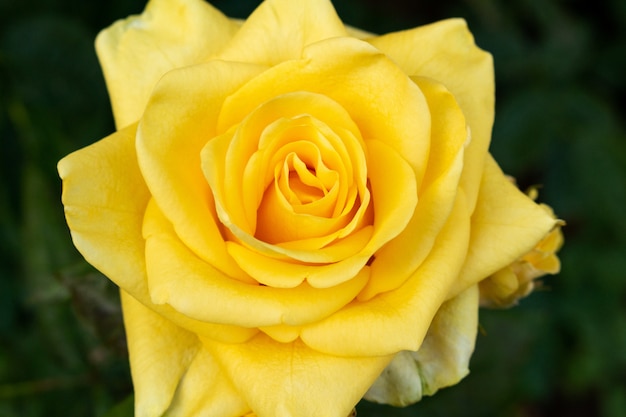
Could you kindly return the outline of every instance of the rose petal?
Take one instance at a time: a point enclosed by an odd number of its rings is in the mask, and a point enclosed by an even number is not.
[[[96,40],[96,47],[111,99],[116,125],[120,128],[137,121],[141,116],[155,85],[164,74],[172,69],[205,61],[210,56],[218,52],[236,32],[240,25],[231,21],[205,1],[199,0],[151,0],[142,14],[118,21],[100,33]]]
[[[299,337],[303,326],[278,325],[273,326],[269,326],[261,327],[260,330],[265,333],[273,339],[278,342],[283,343],[290,343],[294,341]]]
[[[219,59],[231,61],[259,63],[265,65],[274,65],[280,62],[292,59],[299,58],[302,50],[305,46],[324,39],[346,35],[346,30],[329,0],[301,0],[297,2],[289,0],[267,0],[262,3],[246,20],[240,30],[219,55]]]
[[[85,148],[68,155],[59,162],[58,170],[63,182],[63,192],[62,201],[64,205],[66,218],[75,245],[88,262],[108,276],[119,286],[132,293],[140,292],[142,285],[144,258],[143,240],[141,234],[143,215],[150,196],[138,167],[134,146],[136,124],[119,131]]]
[[[345,27],[347,31],[349,36],[354,37],[360,39],[366,40],[373,37],[374,37],[378,36],[374,34],[361,29],[349,25],[345,25]]]
[[[219,204],[226,209],[232,222],[251,235],[256,234],[258,210],[266,189],[274,179],[272,167],[268,165],[277,158],[277,153],[293,138],[284,136],[284,131],[292,124],[296,125],[306,121],[309,128],[317,130],[316,134],[309,138],[321,152],[325,161],[331,164],[343,181],[341,193],[337,197],[337,204],[345,205],[351,188],[357,183],[366,183],[366,167],[362,141],[358,129],[346,111],[339,104],[324,96],[307,92],[295,92],[277,96],[263,103],[247,115],[241,115],[245,118],[237,127],[217,137],[206,145],[202,155],[204,172]],[[343,213],[335,211],[334,217]]]
[[[161,210],[172,223],[181,240],[199,256],[230,276],[246,281],[246,276],[226,253],[222,236],[217,224],[212,194],[202,173],[200,155],[202,148],[215,134],[215,126],[221,104],[225,97],[262,69],[256,65],[212,61],[209,63],[176,70],[165,75],[157,86],[139,126],[137,141],[137,152],[142,174]]]
[[[223,344],[208,340],[204,340],[205,345],[210,351],[259,417],[280,417],[304,416],[346,417],[352,409],[389,361],[391,356],[342,358],[321,353],[307,347],[300,340],[289,343],[279,343],[264,335],[260,335],[248,343],[242,344]]]
[[[417,352],[407,351],[399,352],[368,391],[364,398],[370,401],[403,407],[419,401],[423,395],[433,395],[441,388],[456,384],[469,373],[469,362],[474,349],[478,326],[479,290],[475,285],[443,304],[434,318],[422,345]]]
[[[139,417],[162,415],[170,405],[180,381],[201,345],[196,335],[183,329],[156,313],[145,307],[126,292],[121,291],[131,370],[135,393],[135,415]]]
[[[138,300],[186,329],[206,336],[229,342],[244,341],[253,336],[258,330],[199,322],[184,316],[167,306],[155,306],[151,303],[146,281],[144,240],[141,231],[145,209],[149,195],[140,173],[134,148],[136,125],[131,125],[96,143],[69,155],[59,162],[58,169],[63,182],[63,200],[66,218],[75,245],[88,262],[106,275],[119,286]]]
[[[406,159],[414,170],[419,185],[425,170],[429,152],[430,119],[427,104],[420,90],[395,63],[365,42],[352,38],[333,38],[307,46],[302,53],[301,59],[280,63],[259,75],[226,99],[219,120],[219,130],[223,132],[242,120],[261,104],[279,95],[299,91],[306,91],[326,96],[338,103],[347,111],[360,130],[360,136],[365,140],[382,140]]]
[[[465,289],[511,263],[518,258],[531,250],[554,226],[558,220],[517,188],[510,180],[506,178],[493,158],[489,155],[486,161],[476,208],[472,220],[470,248],[460,276],[455,282],[448,297],[454,296]]]
[[[207,349],[202,347],[197,352],[180,383],[170,407],[165,415],[169,417],[187,417],[191,416],[214,417],[239,417],[245,414],[250,410],[248,405]]]
[[[200,259],[179,240],[171,225],[153,201],[148,206],[145,216],[144,233],[146,240],[146,260],[148,271],[148,284],[152,300],[155,304],[168,304],[184,315],[196,320],[251,328],[281,324],[297,325],[314,321],[333,313],[352,300],[363,287],[369,276],[369,271],[365,269],[353,279],[331,288],[321,289],[314,288],[305,283],[295,288],[284,289],[248,284],[228,277],[211,265]]]
[[[468,199],[468,207],[472,213],[476,201],[484,161],[489,145],[494,115],[494,77],[492,56],[476,46],[464,20],[460,19],[450,19],[405,31],[392,33],[367,40],[395,61],[407,74],[431,78],[443,84],[454,95],[464,114],[471,130],[472,140],[465,151],[463,172],[461,183]]]
[[[404,230],[407,224],[413,216],[418,201],[417,190],[417,185],[413,170],[404,158],[383,141],[375,140],[366,141],[368,149],[368,175],[370,183],[374,208],[374,232],[370,241],[363,252],[369,255],[373,254]]]
[[[233,242],[227,242],[228,252],[248,274],[263,284],[279,288],[293,288],[300,285],[305,281],[310,285],[316,288],[329,288],[352,279],[359,274],[369,259],[369,254],[358,253],[371,239],[373,226],[368,226],[329,247],[316,251],[330,259],[337,258],[342,260],[324,265],[295,262],[288,259],[277,259],[260,253],[256,250],[251,250],[240,244]]]
[[[469,214],[466,207],[466,200],[460,188],[455,205],[430,254],[415,273],[398,289],[381,294],[365,302],[353,302],[326,319],[306,326],[301,330],[301,338],[310,347],[325,353],[343,356],[376,355],[384,355],[404,350],[418,350],[434,316],[444,301],[450,287],[458,275],[466,252],[469,239]],[[374,333],[371,329],[378,329]]]
[[[230,228],[254,250],[249,250],[240,245],[229,244],[229,251],[242,269],[259,281],[270,285],[287,288],[299,285],[305,277],[310,285],[317,288],[325,288],[336,285],[351,279],[366,263],[377,250],[403,230],[413,213],[417,200],[417,191],[412,169],[395,151],[381,141],[372,140],[367,142],[368,152],[373,156],[368,159],[368,164],[372,194],[376,197],[374,201],[375,218],[371,237],[365,246],[352,256],[328,265],[301,265],[288,260],[276,259],[263,251],[283,252],[285,256],[308,262],[324,262],[330,254],[345,254],[345,250],[332,252],[333,248],[332,244],[326,248],[311,253],[288,250],[281,247],[271,248],[261,242],[256,244],[231,224]],[[351,236],[337,244],[351,243],[346,249],[360,248],[351,242],[362,242],[362,233],[358,233],[359,240]],[[224,222],[229,220],[222,216]],[[254,249],[260,253],[255,254]]]
[[[469,363],[474,350],[478,327],[479,305],[479,296],[478,285],[469,288],[443,304],[433,321],[423,344],[413,356],[419,362],[423,383],[423,395],[433,395],[441,388],[456,384],[469,373]]]
[[[421,78],[414,78],[415,83],[419,86],[427,100],[430,109],[432,126],[431,135],[431,149],[428,165],[419,195],[419,199],[414,215],[405,229],[376,253],[376,260],[372,264],[372,276],[366,287],[359,295],[359,300],[365,301],[380,293],[397,288],[415,271],[430,251],[453,206],[463,165],[463,150],[468,138],[464,117],[454,97],[444,86],[432,80]]]
[[[367,208],[366,169],[362,145],[350,131],[356,128],[343,109],[333,102],[318,95],[303,93],[281,95],[265,103],[253,112],[236,130],[232,129],[208,142],[202,152],[202,164],[205,176],[215,196],[217,212],[222,222],[239,238],[254,246],[253,238],[267,244],[265,252],[274,253],[274,243],[284,243],[315,238],[329,243],[348,234],[359,225]],[[286,174],[276,170],[285,169],[290,157],[305,158],[310,165],[318,165],[317,178],[323,176],[326,168],[336,181],[339,175],[343,181],[325,197],[337,196],[329,205],[330,216],[318,216],[303,212],[310,209],[298,202],[283,178]],[[341,132],[342,137],[332,131],[325,122],[338,122],[336,129]],[[350,208],[356,197],[356,187],[359,191],[361,207]],[[310,246],[310,242],[289,246]],[[332,173],[325,163],[333,168]],[[314,260],[297,258],[304,261]]]

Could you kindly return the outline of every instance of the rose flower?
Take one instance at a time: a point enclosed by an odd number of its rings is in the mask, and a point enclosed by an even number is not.
[[[428,332],[428,352],[439,352],[445,370],[461,367],[473,348],[479,302],[478,283],[531,250],[554,227],[555,219],[508,181],[488,151],[494,112],[494,81],[491,55],[476,47],[463,19],[455,19],[378,37],[344,26],[328,0],[267,0],[244,22],[229,19],[202,0],[151,0],[143,14],[117,22],[98,36],[96,46],[111,98],[117,132],[64,158],[59,164],[67,222],[76,246],[85,258],[120,287],[135,395],[136,416],[241,416],[251,412],[260,417],[314,416],[346,417],[396,355],[419,351]],[[464,373],[450,371],[450,377],[432,380],[437,387],[455,383]],[[392,402],[384,394],[373,400]]]

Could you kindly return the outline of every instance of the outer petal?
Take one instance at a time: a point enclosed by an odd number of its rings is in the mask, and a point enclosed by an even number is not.
[[[220,50],[230,39],[236,31],[239,25],[231,21],[203,0],[151,0],[142,14],[118,21],[100,33],[96,41],[96,47],[111,99],[114,115],[118,129],[138,120],[141,116],[152,90],[161,76],[173,68],[195,64],[203,61]]]
[[[192,416],[213,417],[239,417],[250,411],[249,406],[230,381],[209,351],[202,346],[197,353],[180,383],[174,399],[165,416],[170,417],[188,417]],[[153,386],[157,386],[161,381],[153,380]]]
[[[540,240],[550,232],[558,221],[552,215],[522,192],[508,179],[504,175],[495,161],[490,155],[486,161],[476,208],[471,221],[471,237],[468,255],[459,278],[451,290],[449,297],[454,296],[465,289],[511,263],[521,256],[531,251]]]
[[[476,201],[484,160],[490,140],[494,114],[494,81],[493,64],[491,55],[477,48],[465,22],[460,19],[450,19],[410,30],[388,34],[367,40],[393,59],[407,74],[432,78],[443,84],[452,92],[464,113],[471,132],[472,140],[465,152],[464,161],[464,169],[461,182],[467,196],[470,212],[472,212]]]
[[[215,126],[223,100],[250,78],[264,69],[255,65],[212,61],[208,63],[172,71],[163,77],[151,98],[150,103],[139,125],[137,141],[137,153],[142,173],[158,206],[172,223],[181,240],[200,257],[228,275],[245,280],[245,275],[226,252],[223,239],[217,224],[212,193],[202,173],[200,155],[202,148],[215,134]]]
[[[197,336],[184,330],[158,314],[145,307],[126,292],[121,291],[125,325],[128,342],[131,370],[135,392],[135,416],[140,417],[152,417],[161,416],[169,406],[179,383],[200,346]]]
[[[299,58],[304,47],[315,42],[329,38],[341,36],[346,36],[346,30],[329,0],[266,0],[247,19],[238,33],[218,57],[228,61],[249,62],[270,65],[274,65],[283,61]]]
[[[63,190],[62,201],[64,205],[66,218],[75,245],[88,262],[100,270],[122,288],[131,293],[138,293],[142,285],[144,258],[143,240],[141,234],[144,212],[150,196],[138,167],[134,147],[136,125],[132,125],[90,146],[70,154],[59,162],[58,169],[63,182]]]
[[[469,236],[469,218],[462,190],[459,190],[455,205],[447,222],[440,234],[431,253],[416,272],[398,289],[381,294],[365,302],[353,302],[326,319],[304,327],[301,333],[302,340],[313,349],[332,354],[349,356],[370,355],[382,355],[397,352],[401,350],[417,350],[421,344],[433,317],[444,301],[450,287],[458,275],[466,253]],[[371,328],[380,329],[376,332],[370,332]]]
[[[204,339],[205,345],[215,357],[229,377],[244,395],[252,410],[260,417],[346,417],[357,402],[391,359],[391,356],[342,358],[321,353],[311,349],[298,340],[291,343],[278,343],[264,335],[259,335],[248,343],[242,344],[222,344]]]
[[[475,285],[442,305],[431,325],[421,347],[417,352],[403,351],[397,354],[366,394],[364,398],[371,401],[399,406],[405,406],[419,401],[423,395],[433,395],[438,389],[456,384],[469,373],[469,362],[474,348],[478,325],[478,308],[479,294],[477,286]]]
[[[148,292],[145,268],[145,244],[142,234],[143,216],[150,196],[138,167],[134,146],[136,125],[131,125],[96,143],[69,155],[59,162],[58,169],[63,182],[63,201],[66,217],[74,244],[88,262],[102,272],[119,286],[145,305],[166,316],[181,326],[203,335],[229,341],[243,341],[255,334],[256,330],[198,322],[182,315],[168,306],[158,306],[152,305]]]
[[[431,150],[425,177],[419,195],[419,199],[414,215],[402,233],[385,245],[376,255],[376,260],[372,264],[372,277],[364,290],[359,296],[360,301],[366,300],[379,293],[395,289],[408,279],[411,273],[416,270],[429,253],[454,204],[463,165],[463,156],[464,146],[467,142],[467,130],[465,119],[452,94],[441,85],[431,80],[422,78],[414,80],[424,94],[429,105],[432,120],[431,139]]]

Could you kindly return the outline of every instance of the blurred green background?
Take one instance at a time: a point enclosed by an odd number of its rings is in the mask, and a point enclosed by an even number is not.
[[[469,376],[459,384],[404,410],[363,403],[358,406],[359,416],[495,416],[528,417],[551,416],[626,416],[626,133],[623,116],[626,103],[626,1],[608,0],[593,3],[575,0],[335,0],[335,7],[347,23],[378,33],[407,28],[453,16],[466,17],[479,45],[494,54],[497,78],[497,111],[492,151],[506,172],[517,177],[521,188],[541,183],[540,200],[553,206],[557,214],[567,222],[562,274],[545,279],[544,291],[537,292],[512,310],[481,312],[481,329]],[[85,264],[72,246],[63,218],[56,162],[67,153],[100,139],[114,130],[105,87],[92,45],[95,34],[115,20],[143,10],[144,0],[95,2],[72,0],[0,0],[0,417],[36,417],[128,416],[131,388],[116,288]],[[259,1],[213,1],[230,16],[246,17]]]

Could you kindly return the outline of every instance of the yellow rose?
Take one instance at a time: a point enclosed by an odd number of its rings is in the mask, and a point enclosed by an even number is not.
[[[455,19],[380,37],[344,27],[328,0],[267,0],[243,23],[228,19],[202,0],[151,0],[143,14],[118,22],[98,35],[97,48],[111,97],[118,132],[64,158],[59,164],[67,220],[75,244],[87,260],[121,287],[137,416],[240,416],[252,412],[261,417],[304,416],[345,417],[399,351],[418,351],[433,321],[430,334],[445,335],[449,326],[466,329],[466,338],[473,341],[478,305],[477,283],[533,248],[553,227],[555,220],[508,181],[488,152],[493,114],[494,86],[491,56],[476,47],[464,21]],[[444,303],[445,320],[433,320]]]

